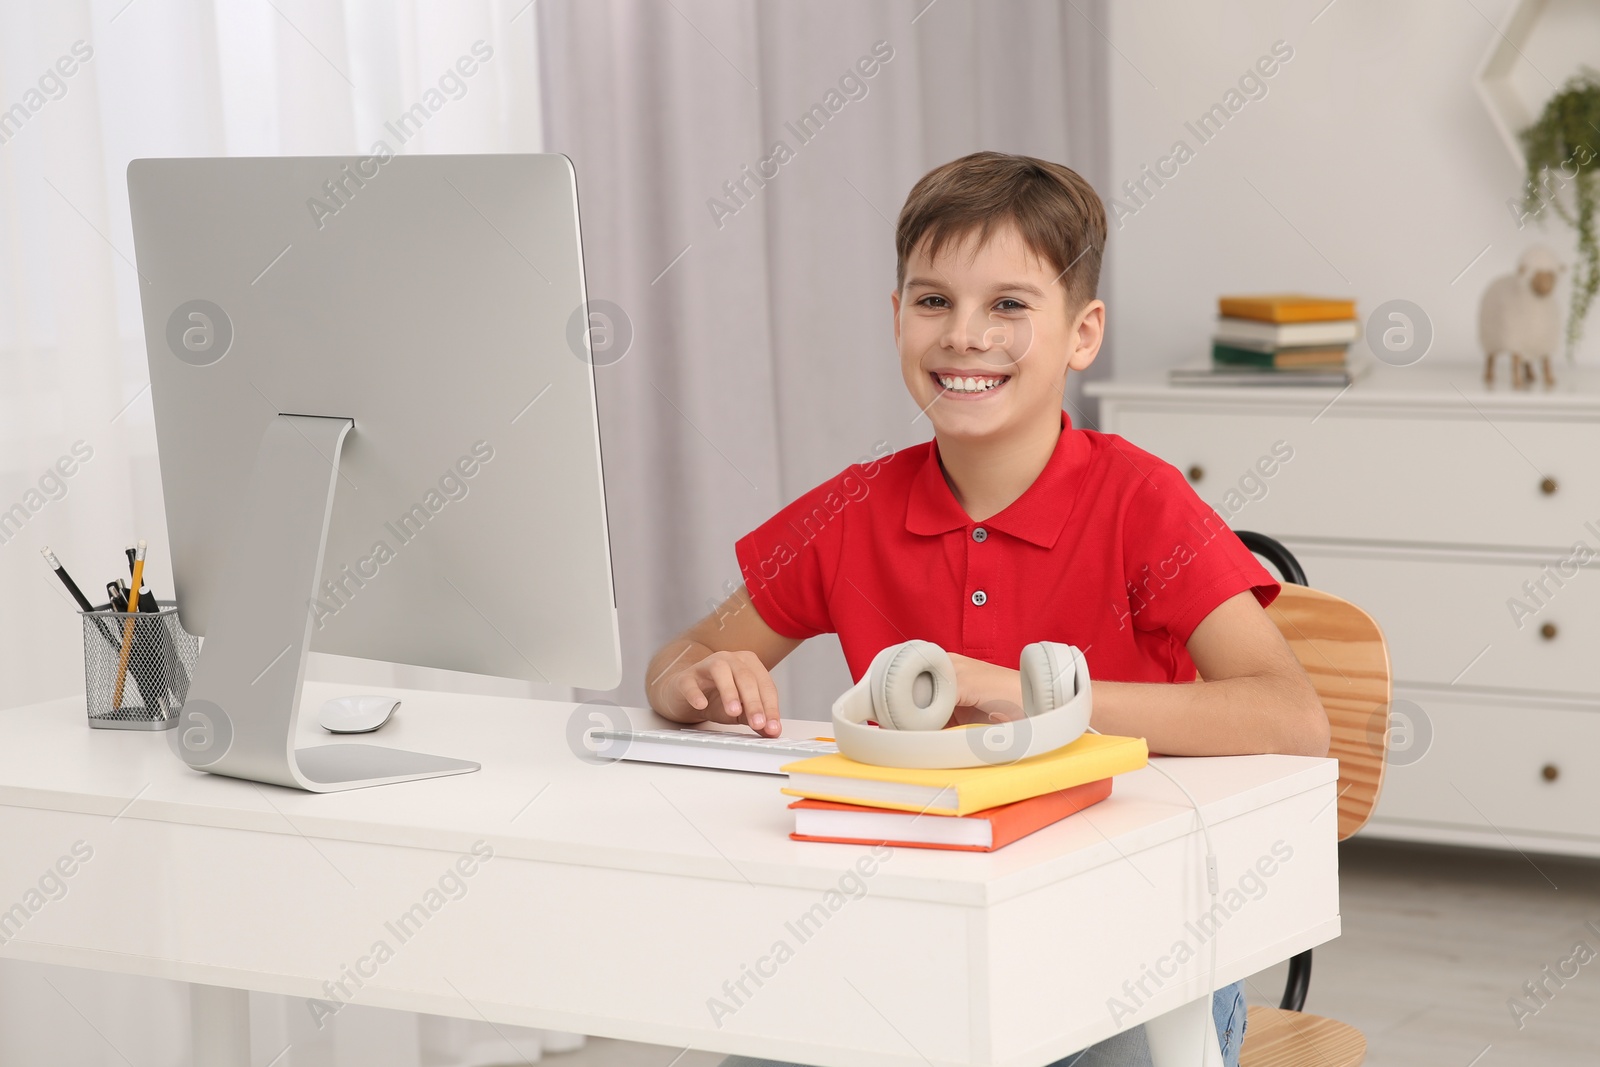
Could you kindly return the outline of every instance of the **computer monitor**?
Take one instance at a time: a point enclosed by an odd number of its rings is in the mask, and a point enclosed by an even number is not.
[[[617,686],[620,658],[574,173],[565,155],[385,156],[364,157],[139,159],[127,172],[163,489],[180,621],[205,641],[175,736],[186,763],[206,771],[321,792],[476,770],[471,761],[351,743],[293,747],[308,650],[597,689]]]

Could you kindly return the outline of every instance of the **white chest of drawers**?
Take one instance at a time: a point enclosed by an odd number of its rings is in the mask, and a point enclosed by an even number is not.
[[[1600,856],[1600,370],[1566,368],[1554,390],[1485,386],[1478,365],[1425,362],[1409,368],[1379,367],[1347,389],[1174,387],[1159,379],[1093,383],[1087,391],[1100,399],[1100,427],[1172,462],[1231,526],[1276,536],[1298,556],[1311,584],[1362,605],[1379,622],[1389,642],[1395,681],[1389,770],[1374,818],[1363,832],[1378,837]]]

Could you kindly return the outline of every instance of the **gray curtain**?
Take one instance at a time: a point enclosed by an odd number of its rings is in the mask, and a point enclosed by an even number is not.
[[[655,648],[739,585],[733,542],[795,496],[868,454],[880,440],[895,450],[932,436],[900,380],[889,305],[895,277],[894,220],[912,184],[931,167],[980,148],[1026,153],[1072,165],[1106,195],[1104,0],[835,0],[803,3],[733,0],[539,0],[547,150],[570,155],[577,173],[590,300],[599,312],[598,390],[625,670],[618,703],[643,703],[644,665]],[[832,636],[803,645],[776,673],[786,716],[821,719],[850,679]]]

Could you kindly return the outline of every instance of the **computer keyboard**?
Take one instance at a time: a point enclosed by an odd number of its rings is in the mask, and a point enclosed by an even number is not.
[[[763,737],[724,731],[684,728],[648,730],[600,729],[592,731],[592,737],[621,742],[613,754],[616,758],[644,762],[669,763],[725,769],[779,773],[782,765],[793,761],[838,752],[836,741],[826,737],[805,738]]]
[[[815,738],[809,739],[749,736],[728,732],[702,730],[692,729],[628,730],[594,730],[592,736],[630,741],[657,741],[666,743],[705,746],[734,750],[791,751],[799,755],[808,756],[837,752],[837,744],[830,738]]]

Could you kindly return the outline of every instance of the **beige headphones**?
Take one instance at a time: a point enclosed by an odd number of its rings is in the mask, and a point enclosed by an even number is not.
[[[1014,721],[943,728],[953,714],[957,695],[954,667],[946,651],[930,641],[912,640],[884,648],[875,656],[865,676],[833,704],[834,735],[842,755],[859,762],[901,768],[962,768],[1008,763],[1052,751],[1076,740],[1088,728],[1091,711],[1090,678],[1083,654],[1073,645],[1038,641],[1023,648],[1020,664],[1024,716]]]

